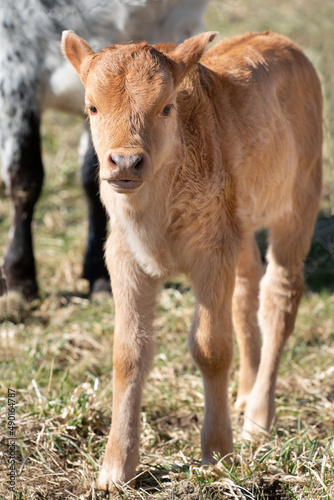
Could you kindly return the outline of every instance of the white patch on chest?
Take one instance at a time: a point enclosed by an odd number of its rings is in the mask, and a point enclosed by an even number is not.
[[[175,270],[177,266],[175,261],[172,256],[172,252],[165,236],[166,232],[167,222],[160,217],[158,212],[146,210],[140,215],[125,208],[123,201],[120,197],[125,195],[116,195],[111,198],[113,198],[113,209],[109,210],[111,227],[118,227],[126,239],[130,249],[141,268],[152,277],[163,278]]]

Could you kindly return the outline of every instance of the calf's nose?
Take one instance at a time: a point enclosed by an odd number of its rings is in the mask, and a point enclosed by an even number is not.
[[[110,162],[111,166],[114,171],[123,170],[130,170],[138,174],[141,169],[143,165],[143,157],[139,154],[129,155],[125,156],[117,154],[110,154]]]

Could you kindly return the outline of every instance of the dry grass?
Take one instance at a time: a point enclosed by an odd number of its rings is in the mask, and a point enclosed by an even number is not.
[[[113,299],[97,302],[89,301],[87,283],[80,279],[87,224],[77,168],[76,148],[82,121],[48,112],[43,125],[43,147],[47,174],[44,193],[37,207],[34,228],[41,298],[28,307],[15,308],[15,297],[11,297],[10,315],[0,326],[0,399],[1,403],[0,450],[0,500],[15,498],[25,500],[65,500],[102,498],[93,486],[101,461],[111,420],[112,366],[112,341],[114,322]],[[242,415],[232,412],[235,447],[234,463],[229,471],[222,462],[216,467],[200,467],[200,450],[199,435],[203,412],[203,395],[201,379],[191,360],[187,347],[187,333],[192,319],[194,299],[184,278],[180,277],[162,288],[156,322],[156,358],[145,389],[141,418],[142,424],[141,456],[136,489],[122,488],[115,497],[129,499],[239,499],[278,500],[289,499],[330,500],[334,495],[334,297],[325,292],[318,294],[310,292],[303,298],[294,335],[290,338],[283,358],[277,389],[277,423],[267,441],[251,445],[241,439]],[[303,45],[321,73],[325,97],[327,133],[325,148],[325,186],[323,208],[328,213],[333,205],[330,195],[334,184],[331,163],[334,133],[333,115],[334,103],[333,80],[330,71],[334,48],[331,20],[334,16],[332,1],[310,2],[258,2],[255,6],[245,0],[223,1],[213,0],[206,25],[224,34],[270,27],[291,35]],[[8,419],[7,388],[16,389],[16,436],[17,494],[13,497],[5,484],[8,462]],[[9,200],[0,200],[0,231],[5,235],[9,225]],[[231,407],[237,392],[238,353],[236,348],[230,387]],[[5,241],[0,241],[3,255]]]
[[[333,417],[334,299],[327,296],[309,295],[303,301],[295,334],[290,340],[282,365],[277,391],[277,424],[267,442],[253,445],[243,442],[240,436],[242,417],[236,413],[232,414],[235,444],[234,466],[228,471],[222,463],[216,467],[200,467],[199,433],[203,409],[203,397],[201,379],[191,362],[186,343],[186,332],[192,318],[193,298],[189,290],[179,291],[174,284],[162,290],[156,325],[157,356],[145,390],[142,413],[141,459],[136,490],[125,488],[118,493],[119,498],[171,498],[198,499],[204,498],[291,499],[330,499],[334,494],[334,421]],[[17,487],[22,499],[81,499],[100,498],[94,490],[94,481],[99,465],[110,423],[111,377],[111,339],[109,334],[113,326],[113,305],[90,303],[74,295],[65,306],[56,302],[48,311],[44,308],[42,326],[38,307],[22,324],[5,323],[1,328],[1,356],[4,361],[1,368],[2,418],[6,422],[6,387],[15,387],[17,391],[17,460],[18,470]],[[231,405],[235,397],[238,363],[237,355],[231,378]],[[0,498],[10,498],[3,485],[0,489]],[[2,436],[2,450],[6,458],[6,437]]]

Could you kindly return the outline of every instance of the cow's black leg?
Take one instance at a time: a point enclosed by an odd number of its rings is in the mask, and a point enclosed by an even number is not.
[[[31,226],[35,204],[40,194],[44,174],[40,148],[40,132],[39,127],[40,123],[39,116],[31,110],[23,110],[21,116],[20,128],[16,128],[10,136],[11,127],[8,127],[8,136],[2,135],[2,151],[6,152],[4,156],[6,163],[5,179],[12,206],[12,217],[9,235],[9,242],[4,264],[4,268],[8,290],[19,290],[27,298],[31,298],[37,295],[37,289],[35,262],[34,258]],[[9,142],[12,147],[8,147]]]
[[[86,130],[81,142],[86,141],[82,157],[82,181],[86,197],[88,209],[88,239],[84,263],[83,276],[85,279],[89,280],[91,293],[106,292],[110,292],[110,281],[104,260],[104,245],[107,234],[107,218],[105,210],[100,201],[98,181],[98,160],[89,135]]]

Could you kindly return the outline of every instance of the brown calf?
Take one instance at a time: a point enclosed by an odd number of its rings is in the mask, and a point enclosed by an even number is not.
[[[233,450],[227,391],[232,355],[232,311],[241,357],[237,408],[245,411],[244,429],[246,437],[270,428],[275,412],[275,384],[283,347],[294,327],[296,313],[303,289],[303,262],[309,247],[321,191],[322,125],[322,99],[320,85],[313,67],[297,46],[284,37],[270,32],[248,34],[225,40],[203,55],[206,46],[216,35],[212,32],[197,35],[178,46],[171,44],[148,45],[144,42],[115,45],[95,54],[86,43],[68,30],[63,37],[63,50],[84,83],[93,139],[100,163],[101,196],[110,216],[112,236],[106,247],[106,259],[111,278],[116,308],[116,323],[114,345],[113,419],[99,482],[100,489],[111,489],[113,483],[124,483],[134,477],[139,454],[140,407],[143,384],[153,357],[152,325],[158,283],[173,273],[185,272],[191,280],[197,301],[195,315],[189,338],[190,350],[204,380],[205,408],[201,439],[203,463],[212,463],[214,451],[226,458]],[[264,278],[254,232],[263,227],[269,228],[268,264]]]

